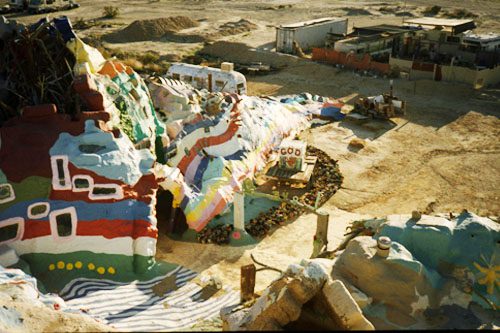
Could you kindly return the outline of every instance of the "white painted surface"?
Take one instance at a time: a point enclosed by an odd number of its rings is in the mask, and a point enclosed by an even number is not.
[[[13,243],[9,246],[13,248],[18,255],[29,253],[38,253],[61,254],[82,251],[88,251],[96,253],[109,254],[117,254],[130,256],[136,254],[145,256],[149,256],[155,253],[156,240],[150,237],[140,237],[134,240],[130,237],[124,237],[109,239],[102,236],[78,236],[69,242],[55,242],[53,236],[49,235]]]

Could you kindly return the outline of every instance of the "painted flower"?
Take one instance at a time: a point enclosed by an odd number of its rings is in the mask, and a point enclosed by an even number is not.
[[[234,233],[233,231],[232,237],[237,240],[241,238],[241,235],[239,231],[235,231]]]
[[[488,265],[487,263],[484,268],[474,261],[474,266],[479,270],[479,274],[481,277],[477,280],[479,284],[487,286],[487,290],[488,294],[493,294],[494,289],[495,285],[500,288],[500,266],[496,266],[492,263],[494,263],[494,256]],[[486,260],[482,259],[486,262]]]

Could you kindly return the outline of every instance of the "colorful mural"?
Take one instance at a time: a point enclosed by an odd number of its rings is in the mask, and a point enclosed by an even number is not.
[[[9,244],[21,258],[27,261],[35,275],[62,269],[94,272],[98,275],[112,276],[121,271],[143,273],[153,264],[157,234],[154,206],[157,182],[152,170],[154,156],[147,149],[135,150],[130,140],[120,132],[116,138],[103,122],[108,116],[102,112],[83,112],[81,120],[71,120],[56,112],[55,107],[40,107],[26,109],[22,117],[8,122],[0,129],[1,145],[0,153],[1,185],[4,194],[0,208],[1,244]],[[63,253],[66,260],[58,260]],[[107,259],[102,259],[101,254],[107,254]]]
[[[286,104],[270,99],[199,91],[188,85],[180,86],[172,80],[151,80],[153,99],[143,79],[130,68],[117,61],[107,60],[95,49],[87,45],[75,35],[67,18],[50,22],[42,20],[36,26],[47,25],[47,40],[60,36],[74,58],[73,79],[70,91],[81,103],[78,110],[58,110],[55,103],[23,107],[21,116],[8,119],[0,128],[0,243],[11,247],[21,259],[16,265],[28,269],[50,289],[57,289],[55,285],[76,277],[123,279],[161,269],[154,262],[157,234],[155,211],[158,186],[173,193],[173,206],[183,211],[189,228],[197,232],[209,224],[213,218],[229,209],[235,192],[240,191],[245,180],[253,179],[255,172],[263,168],[269,155],[286,137],[293,136],[309,126],[308,111],[297,104]]]
[[[305,113],[289,109],[281,103],[249,96],[223,95],[216,106],[217,110],[213,116],[203,112],[193,119],[189,119],[183,123],[182,129],[165,150],[165,157],[169,165],[177,167],[181,172],[187,185],[181,193],[174,193],[175,203],[184,211],[188,226],[198,232],[202,229],[218,214],[225,210],[232,201],[234,192],[241,190],[244,179],[252,179],[256,171],[263,168],[271,151],[277,148],[283,138],[293,136],[309,126]],[[202,110],[206,110],[211,96],[207,92],[206,102],[202,106]]]

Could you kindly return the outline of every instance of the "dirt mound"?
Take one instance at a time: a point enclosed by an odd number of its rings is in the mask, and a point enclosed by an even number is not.
[[[241,43],[236,43],[224,41],[218,41],[216,42],[205,46],[199,51],[199,55],[213,57],[240,64],[249,64],[253,62],[258,62],[279,68],[295,64],[301,60],[295,57],[268,52],[264,52],[256,50],[252,50],[248,45]]]
[[[170,42],[181,43],[202,43],[208,40],[207,39],[207,38],[201,35],[195,34],[183,34],[172,32],[166,32],[162,38],[162,39]]]
[[[185,29],[199,26],[199,23],[186,16],[173,16],[171,17],[147,20],[136,20],[123,29],[109,34],[104,37],[105,40],[109,42],[120,43],[153,40],[163,37],[166,33],[170,33]]]
[[[403,11],[395,13],[395,16],[406,17],[413,17],[417,16],[413,13],[409,11]]]
[[[345,11],[347,16],[357,16],[368,15],[372,15],[372,13],[371,12],[367,10],[362,8],[348,7],[344,7],[340,9],[344,11]]]
[[[236,22],[229,22],[225,23],[219,27],[217,32],[208,35],[209,38],[216,39],[216,38],[239,34],[251,31],[257,29],[258,27],[257,25],[245,19],[242,19]]]

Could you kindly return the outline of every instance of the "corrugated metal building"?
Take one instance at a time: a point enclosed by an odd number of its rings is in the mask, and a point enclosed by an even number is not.
[[[295,40],[304,51],[313,47],[323,47],[329,33],[343,35],[347,34],[348,24],[348,18],[341,18],[329,17],[319,19],[286,25],[283,25],[276,27],[276,51],[286,53],[294,53],[293,43]]]

